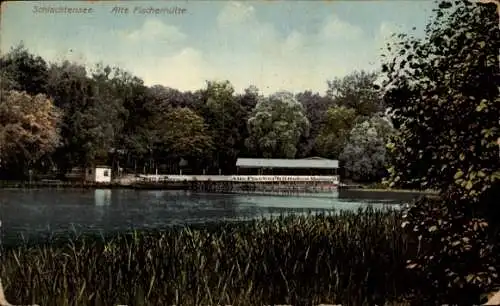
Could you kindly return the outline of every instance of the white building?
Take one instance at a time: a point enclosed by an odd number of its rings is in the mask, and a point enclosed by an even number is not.
[[[93,168],[87,168],[86,171],[85,176],[85,180],[88,181],[99,183],[111,183],[111,167],[105,166],[96,166]]]

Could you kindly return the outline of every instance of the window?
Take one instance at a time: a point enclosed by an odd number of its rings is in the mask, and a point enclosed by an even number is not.
[[[108,177],[109,175],[109,170],[104,170],[103,176]]]

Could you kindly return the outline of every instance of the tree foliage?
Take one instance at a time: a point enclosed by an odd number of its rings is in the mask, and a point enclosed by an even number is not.
[[[252,116],[248,121],[249,137],[246,141],[248,147],[264,157],[271,158],[295,158],[297,151],[297,145],[301,136],[309,134],[310,123],[304,113],[304,109],[291,93],[287,92],[278,92],[266,98],[261,99],[256,106]]]
[[[321,96],[320,94],[309,91],[305,91],[296,95],[296,99],[301,103],[304,108],[305,114],[310,122],[310,133],[306,136],[302,136],[298,146],[298,156],[303,157],[311,155],[319,155],[314,145],[315,145],[316,137],[318,136],[326,118],[327,110],[333,106],[333,100],[326,96]]]
[[[244,108],[247,113],[249,113],[254,109],[258,102],[260,96],[259,90],[256,86],[252,85],[245,89],[243,94],[239,96],[239,101],[238,103]]]
[[[24,91],[31,95],[36,95],[40,93],[47,94],[48,66],[45,60],[39,56],[36,56],[28,52],[24,45],[21,43],[0,59],[1,75],[7,76],[10,81],[10,89],[20,91]]]
[[[385,175],[386,159],[386,142],[393,132],[392,127],[388,121],[380,117],[373,117],[368,120],[356,124],[349,133],[347,141],[343,149],[339,159],[344,166],[350,177],[357,180],[372,181],[379,180]]]
[[[315,141],[315,145],[316,151],[320,153],[323,156],[329,158],[338,159],[345,145],[351,130],[356,123],[358,116],[356,113],[355,109],[343,107],[332,107],[327,110],[323,124]]]
[[[373,72],[355,71],[354,72],[342,78],[336,78],[328,82],[327,96],[331,98],[335,103],[335,105],[344,107],[354,109],[359,116],[370,116],[376,113],[385,111],[381,92],[374,86],[378,76],[378,74]]]
[[[419,40],[402,35],[400,45],[402,56],[398,56],[385,65],[387,74],[385,101],[391,107],[393,123],[401,131],[390,147],[395,156],[393,173],[394,183],[402,182],[443,190],[450,188],[458,188],[462,190],[463,195],[472,199],[490,187],[493,182],[498,179],[498,168],[499,164],[497,140],[499,133],[498,121],[499,107],[498,84],[495,80],[498,76],[498,24],[491,8],[470,3],[453,5],[454,11],[441,5],[437,13],[439,17],[428,27],[426,40]],[[418,162],[428,167],[417,166]]]
[[[59,165],[63,169],[78,165],[88,166],[98,160],[106,159],[109,150],[112,146],[116,130],[114,126],[121,123],[117,115],[119,109],[107,90],[93,80],[88,78],[86,68],[66,61],[58,65],[52,65],[50,69],[49,88],[49,94],[54,100],[55,105],[63,111],[61,134],[63,142],[56,155]]]
[[[499,70],[498,53],[500,46],[498,19],[494,6],[461,1],[439,3],[434,20],[427,25],[425,37],[421,39],[401,34],[397,45],[388,48],[392,55],[382,67],[386,78],[384,82],[384,101],[390,107],[392,120],[399,132],[392,140],[390,146],[392,168],[390,181],[392,185],[411,186],[435,189],[441,191],[441,200],[434,202],[422,200],[407,211],[407,225],[411,234],[422,245],[422,251],[410,262],[410,266],[427,282],[433,284],[436,289],[425,292],[425,296],[437,302],[468,304],[477,303],[478,292],[489,290],[498,279],[498,264],[494,260],[494,245],[498,246],[499,195],[500,161],[496,141],[499,135],[499,99],[498,74]]]
[[[59,125],[60,112],[48,98],[42,94],[31,96],[25,92],[20,92],[12,90],[2,94],[0,106],[0,167],[8,165],[12,166],[16,165],[18,170],[25,170],[42,158],[47,156],[54,151],[59,144],[58,123]]]
[[[245,145],[245,141],[249,138],[250,134],[247,125],[248,119],[249,119],[259,100],[263,98],[256,86],[252,85],[244,90],[244,93],[237,96],[237,103],[243,107],[243,111],[241,120],[238,124],[239,128],[240,140],[239,144],[240,152],[239,157],[248,157],[255,156],[255,154],[252,154],[252,150],[249,150],[249,147]]]
[[[178,158],[192,159],[200,158],[210,153],[213,147],[213,143],[212,138],[208,134],[207,127],[204,122],[203,118],[198,115],[188,108],[173,108],[163,115],[157,123],[158,142],[164,147],[166,152]]]
[[[238,101],[234,93],[234,89],[229,81],[220,82],[208,81],[205,95],[207,100],[206,104],[208,111],[207,117],[213,139],[215,144],[216,160],[219,168],[223,168],[227,172],[235,171],[234,166],[244,140],[241,134],[241,126],[245,126],[245,112],[244,108]]]
[[[176,172],[175,160],[181,155],[196,155],[197,149],[189,150],[172,149],[164,142],[165,128],[164,120],[173,109],[188,108],[207,125],[203,133],[211,139],[212,148],[204,150],[206,156],[198,156],[197,171],[213,173],[235,173],[237,157],[291,157],[299,158],[318,156],[338,158],[343,142],[351,127],[333,132],[335,124],[331,114],[326,111],[335,105],[352,105],[356,116],[373,112],[365,110],[366,98],[367,87],[372,74],[360,72],[330,85],[332,97],[306,91],[295,96],[284,92],[268,96],[262,95],[257,87],[251,85],[238,95],[229,81],[208,81],[205,88],[195,91],[182,91],[162,85],[146,86],[143,80],[117,67],[111,67],[102,63],[89,67],[66,61],[47,64],[41,57],[31,54],[22,44],[1,57],[1,89],[5,92],[10,90],[27,91],[29,95],[45,94],[61,112],[59,133],[61,144],[50,156],[61,176],[73,168],[89,166],[98,163],[110,163],[115,171],[124,167],[129,171],[155,172],[158,168]],[[366,89],[354,88],[361,85]]]

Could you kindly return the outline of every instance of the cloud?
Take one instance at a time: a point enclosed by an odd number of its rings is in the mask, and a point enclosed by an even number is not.
[[[183,90],[195,90],[203,88],[207,77],[211,78],[213,75],[211,66],[206,61],[201,51],[188,47],[181,50],[173,56],[168,56],[160,58],[150,58],[146,61],[136,64],[132,64],[131,69],[143,78],[146,84],[151,85],[158,84]]]
[[[330,15],[325,21],[320,31],[320,37],[328,39],[346,39],[353,40],[361,38],[363,34],[363,30],[361,28],[344,21],[342,21],[339,17],[335,15]]]
[[[172,25],[167,25],[158,19],[147,19],[144,23],[141,28],[130,32],[121,32],[121,35],[132,42],[137,43],[140,41],[158,42],[162,41],[175,42],[183,41],[187,36],[176,27]]]
[[[390,22],[385,21],[380,24],[378,31],[375,35],[375,40],[379,42],[383,46],[385,46],[387,42],[395,41],[392,37],[393,34],[395,34],[403,32],[403,31],[402,27]]]
[[[404,31],[401,26],[390,22],[384,21],[379,26],[374,33],[373,37],[374,47],[374,51],[376,56],[380,56],[384,54],[388,55],[386,47],[388,43],[393,43],[398,40],[391,35],[400,33]]]
[[[276,52],[275,43],[279,38],[278,32],[273,24],[261,20],[257,17],[255,8],[250,4],[243,2],[236,2],[233,1],[226,3],[217,16],[217,23],[216,28],[211,35],[220,46],[225,46],[226,48],[237,49],[244,52],[240,47],[253,48],[268,54]]]
[[[228,79],[232,82],[238,92],[251,85],[255,85],[260,88],[263,93],[270,93],[280,90],[290,90],[295,91],[310,90],[322,92],[326,91],[326,81],[334,77],[343,75],[355,68],[366,66],[369,59],[370,50],[362,50],[361,46],[371,45],[371,38],[366,36],[361,28],[346,21],[335,15],[330,15],[315,29],[294,28],[287,32],[280,32],[276,25],[261,20],[253,6],[248,3],[238,3],[230,2],[224,6],[217,17],[217,29],[212,35],[213,39],[211,53],[207,60],[218,68],[213,72],[217,77]]]
[[[307,40],[307,39],[306,35],[296,30],[293,30],[286,38],[283,42],[282,44],[282,48],[284,52],[293,52],[303,47]]]
[[[300,91],[310,90],[322,93],[326,91],[327,81],[335,77],[341,77],[355,69],[378,68],[378,55],[391,33],[400,31],[396,25],[388,22],[373,25],[370,32],[348,21],[340,15],[330,14],[316,25],[310,24],[286,28],[272,20],[264,20],[252,3],[227,2],[211,20],[203,21],[203,33],[189,33],[189,24],[181,28],[167,23],[168,19],[148,18],[131,30],[114,32],[108,28],[89,28],[68,40],[55,38],[55,34],[48,39],[38,39],[27,45],[32,50],[51,60],[63,57],[86,63],[89,67],[97,62],[119,66],[143,78],[147,85],[159,84],[183,90],[196,90],[204,87],[206,80],[230,80],[239,93],[250,85],[256,85],[265,95],[280,90]]]
[[[255,11],[254,7],[245,3],[239,2],[229,1],[223,8],[220,12],[217,18],[217,23],[219,27],[224,27],[247,22],[255,19]]]

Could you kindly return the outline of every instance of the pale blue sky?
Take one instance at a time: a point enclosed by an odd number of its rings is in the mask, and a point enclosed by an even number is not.
[[[326,89],[326,81],[334,77],[343,76],[355,69],[373,70],[380,67],[380,49],[392,32],[410,32],[414,25],[420,33],[429,19],[434,3],[428,0],[400,1],[259,1],[234,2],[230,1],[146,1],[80,2],[76,1],[12,2],[2,4],[1,35],[1,52],[6,52],[22,40],[28,49],[50,61],[66,59],[89,65],[98,62],[119,66],[143,78],[148,85],[159,84],[184,90],[202,89],[207,79],[229,79],[239,92],[253,83],[265,93],[281,90],[301,91],[308,89],[324,93]],[[90,14],[65,14],[33,13],[34,6],[53,7],[85,7],[94,9]],[[137,7],[167,8],[178,7],[187,9],[184,15],[155,14],[136,14],[132,11]],[[129,9],[129,14],[115,14],[110,11],[116,6]]]

